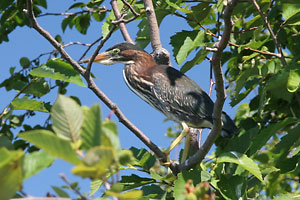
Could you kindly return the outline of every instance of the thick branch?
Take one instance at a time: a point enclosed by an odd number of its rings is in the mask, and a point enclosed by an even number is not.
[[[45,30],[39,25],[33,13],[32,6],[32,0],[27,0],[27,10],[24,11],[28,14],[28,15],[31,22],[33,28],[37,31],[45,38],[59,51],[63,58],[71,64],[73,68],[79,72],[86,80],[90,89],[96,94],[98,98],[102,100],[110,109],[115,110],[116,115],[122,124],[123,124],[130,130],[150,149],[155,153],[157,157],[161,159],[163,162],[167,162],[165,154],[155,145],[155,144],[151,142],[151,140],[129,121],[117,106],[99,89],[90,75],[88,76],[85,75],[85,70],[71,57],[69,55],[57,41]],[[98,47],[99,48],[100,44]]]
[[[125,23],[121,22],[118,24],[122,33],[124,40],[130,43],[134,44],[134,42],[131,38],[126,27]],[[111,5],[115,16],[117,20],[121,19],[122,17],[118,8],[117,1],[115,0],[111,0]]]
[[[286,66],[287,64],[285,60],[281,46],[278,40],[276,35],[275,35],[269,22],[268,21],[267,16],[265,16],[261,9],[256,1],[257,0],[249,0],[250,3],[254,3],[253,4],[257,10],[264,21],[264,22],[270,33],[272,38],[273,38],[274,42],[278,52],[280,55],[280,59],[283,66]]]
[[[224,12],[224,30],[222,36],[215,46],[217,49],[217,51],[213,53],[211,64],[214,72],[216,88],[216,94],[217,98],[214,105],[213,114],[213,127],[205,142],[195,154],[189,159],[184,163],[179,165],[178,168],[179,171],[191,169],[195,165],[201,162],[207,154],[218,136],[222,128],[222,124],[221,119],[222,109],[225,99],[225,95],[224,82],[221,63],[221,59],[223,51],[228,44],[232,28],[232,23],[231,18],[232,12],[234,8],[238,1],[239,0],[229,0]]]

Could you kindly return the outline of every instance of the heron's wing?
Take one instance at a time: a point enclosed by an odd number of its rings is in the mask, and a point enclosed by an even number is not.
[[[209,96],[201,89],[199,85],[189,78],[177,70],[171,67],[167,66],[162,66],[153,70],[152,77],[153,82],[152,91],[156,98],[160,100],[165,106],[169,106],[169,109],[175,112],[181,113],[181,114],[193,117],[197,116],[199,118],[203,119],[212,120],[213,103]]]

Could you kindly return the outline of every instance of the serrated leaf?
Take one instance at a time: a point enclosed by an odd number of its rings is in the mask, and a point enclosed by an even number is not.
[[[33,99],[29,99],[27,98],[29,97],[25,96],[21,98],[17,98],[12,101],[11,104],[15,110],[27,110],[36,111],[45,112],[49,112],[49,106],[45,106],[47,105],[45,103],[41,101],[37,101]]]
[[[91,196],[95,194],[95,192],[97,192],[102,185],[103,183],[104,182],[100,179],[94,179],[96,180],[91,180],[90,185],[90,191],[89,196]]]
[[[54,162],[55,158],[56,157],[54,157],[45,151],[36,151],[26,155],[24,159],[24,170],[25,174],[24,175],[24,179],[26,179],[38,173],[42,170],[48,167]]]
[[[45,130],[33,130],[31,131],[23,132],[17,135],[20,137],[40,148],[52,155],[74,164],[79,164],[80,160],[77,156],[77,155],[73,149],[70,142],[64,139],[58,137],[53,133],[51,131]]]
[[[50,59],[46,64],[34,69],[29,73],[34,76],[48,78],[74,83],[80,86],[85,87],[85,85],[82,80],[80,74],[76,71],[73,68],[69,63],[67,63],[60,59]]]
[[[260,170],[258,166],[253,160],[248,157],[247,156],[247,155],[232,151],[230,152],[222,153],[217,159],[217,163],[221,163],[225,162],[234,163],[240,166],[251,173],[252,174],[256,177],[262,182],[263,182],[262,175]]]
[[[24,156],[24,152],[21,150],[8,151],[5,147],[1,147],[3,148],[0,148],[0,158],[1,156],[0,165],[0,199],[9,199],[15,195],[16,191],[20,189],[23,180],[22,163],[22,157]]]
[[[75,144],[80,138],[81,125],[82,125],[84,118],[83,113],[81,108],[77,103],[76,101],[69,97],[66,97],[62,95],[59,95],[51,110],[51,118],[53,123],[52,127],[57,136],[71,141]]]
[[[101,144],[101,137],[102,133],[101,128],[101,117],[100,106],[98,105],[93,105],[91,108],[83,107],[84,119],[84,121],[82,125],[81,136],[81,137],[83,141],[82,147],[86,150],[87,150],[95,146],[97,146]]]
[[[293,69],[289,71],[289,75],[287,83],[287,88],[289,92],[295,92],[299,89],[300,85],[300,70],[298,69]]]

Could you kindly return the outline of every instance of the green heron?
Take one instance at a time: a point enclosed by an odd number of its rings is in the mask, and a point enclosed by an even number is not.
[[[188,133],[188,127],[193,128],[212,128],[213,122],[212,116],[214,104],[210,97],[203,91],[199,85],[179,71],[167,65],[161,65],[157,64],[151,55],[134,45],[129,43],[120,43],[108,49],[104,52],[97,55],[94,62],[106,65],[111,65],[115,63],[124,63],[125,67],[123,71],[123,75],[126,83],[131,90],[149,104],[164,114],[168,118],[183,125],[183,130],[179,137],[175,139],[166,152],[168,154]],[[225,137],[229,137],[237,133],[238,130],[231,118],[223,111],[222,116],[223,127],[222,128],[221,136]],[[82,63],[86,63],[91,59],[89,58],[80,62]]]

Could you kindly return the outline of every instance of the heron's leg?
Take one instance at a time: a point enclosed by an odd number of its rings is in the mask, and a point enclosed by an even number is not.
[[[182,125],[183,129],[179,136],[172,142],[170,146],[165,152],[165,154],[169,155],[169,154],[174,147],[179,144],[179,143],[189,132],[189,128],[186,123],[182,122]]]
[[[190,147],[191,139],[191,134],[190,136],[189,132],[186,132],[189,134],[186,134],[185,140],[185,144],[184,149],[182,154],[181,163],[185,162],[187,158]]]

